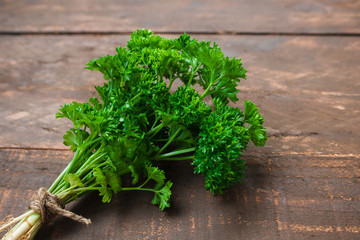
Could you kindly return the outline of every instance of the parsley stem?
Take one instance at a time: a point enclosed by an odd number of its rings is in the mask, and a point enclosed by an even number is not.
[[[170,91],[173,81],[174,83],[175,78],[171,77],[169,79],[169,84],[168,88]]]
[[[188,160],[195,159],[195,156],[185,156],[183,157],[171,157],[158,159],[158,160],[165,161],[175,161]]]
[[[151,129],[151,130],[147,132],[147,135],[151,135],[152,134],[153,136],[157,134],[165,125],[165,123],[163,122],[161,123],[157,126],[156,127]]]
[[[154,189],[147,188],[135,187],[130,187],[126,188],[122,188],[121,190],[127,191],[138,190],[148,191],[155,192]]]
[[[152,129],[153,129],[160,119],[162,117],[158,116],[157,116],[151,128]]]
[[[180,132],[182,130],[180,127],[172,136],[169,140],[159,151],[156,155],[158,156],[160,154],[170,145],[168,144],[171,144]]]
[[[130,100],[129,102],[133,102],[135,100],[144,93],[141,92],[139,93]]]
[[[83,187],[71,190],[72,193],[80,192],[89,191],[99,190],[99,187],[89,186],[91,187]]]
[[[97,135],[98,134],[91,136],[90,136],[87,143],[83,144],[83,146],[79,147],[76,151],[72,160],[69,164],[58,177],[54,182],[49,189],[50,192],[55,193],[61,189],[64,185],[62,182],[61,184],[61,182],[66,175],[73,170],[72,168],[77,165],[79,164],[79,160],[83,155],[87,147],[99,140],[99,138],[98,138],[94,140],[94,139]],[[98,152],[96,152],[85,162],[87,162]],[[82,164],[83,167],[86,164]]]
[[[195,70],[192,71],[191,76],[187,84],[187,86],[191,86],[191,83],[195,74],[199,69],[201,67],[201,63],[200,65],[199,63]]]
[[[205,91],[201,96],[202,100],[206,95],[207,97],[209,90],[210,92],[210,88],[213,86],[211,85],[209,85]]]
[[[192,148],[184,149],[171,152],[163,154],[160,155],[155,158],[157,160],[162,160],[164,158],[172,156],[181,154],[195,151],[197,149],[194,147]]]
[[[212,86],[218,81],[220,77],[214,80],[214,72],[212,69],[210,77],[210,81],[209,81],[210,83],[203,94],[201,96],[202,99],[208,95]]]
[[[102,150],[103,144],[95,153],[86,160],[78,170],[77,172],[79,175],[80,177],[85,171],[90,168],[91,169],[93,164],[98,160],[107,155],[105,154],[107,153],[102,152]]]
[[[139,186],[137,187],[140,188],[141,188],[148,183],[151,178],[148,177],[146,181],[142,184]]]
[[[64,176],[68,173],[69,169],[75,164],[76,160],[78,157],[81,150],[78,148],[72,160],[62,172],[53,183],[50,187],[49,190],[49,192],[54,193],[58,188],[59,183],[63,180]]]

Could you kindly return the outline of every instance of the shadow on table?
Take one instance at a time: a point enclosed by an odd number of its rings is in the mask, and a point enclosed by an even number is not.
[[[204,177],[193,174],[193,168],[189,162],[162,163],[158,166],[165,171],[167,178],[173,180],[171,207],[162,212],[155,206],[151,204],[153,193],[136,191],[121,192],[114,197],[111,203],[103,204],[97,193],[90,194],[67,206],[67,209],[92,220],[92,224],[87,227],[83,225],[61,217],[57,219],[54,225],[43,227],[39,232],[36,239],[112,239],[113,237],[126,236],[130,239],[140,239],[144,238],[153,239],[195,239],[204,238],[217,239],[224,238],[228,234],[255,234],[259,227],[274,227],[267,221],[275,218],[271,188],[271,177],[268,170],[267,161],[264,157],[246,157],[248,167],[244,184],[237,185],[225,191],[222,196],[214,196],[204,189]]]

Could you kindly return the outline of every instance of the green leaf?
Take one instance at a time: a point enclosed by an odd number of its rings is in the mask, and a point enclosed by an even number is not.
[[[102,170],[99,168],[95,168],[93,171],[93,175],[96,179],[96,183],[100,184],[99,185],[107,187],[107,182],[106,177]]]
[[[109,185],[114,194],[120,191],[121,189],[121,178],[114,172],[108,169],[106,169],[103,171],[106,177],[107,185]]]
[[[145,170],[146,168],[148,178],[151,179],[160,184],[163,184],[166,178],[163,170],[158,169],[160,168],[154,167],[153,167],[147,164],[146,166],[145,164]]]
[[[240,79],[246,79],[246,71],[243,67],[240,59],[225,57],[218,44],[204,41],[199,42],[195,39],[191,39],[186,33],[174,41],[174,44],[182,54],[181,54],[183,65],[188,65],[188,73],[183,76],[180,75],[180,79],[187,85],[190,80],[192,85],[197,83],[203,87],[205,91],[202,97],[209,95],[222,99],[227,103],[228,99],[229,99],[235,103],[238,99],[236,95],[239,91],[236,87]]]
[[[111,190],[105,187],[101,187],[99,190],[100,194],[98,195],[103,196],[102,201],[104,203],[109,203],[111,200],[113,194]]]
[[[64,181],[70,184],[70,187],[83,187],[84,185],[78,176],[72,173],[67,174],[64,178]]]
[[[254,104],[249,101],[245,101],[245,122],[249,124],[249,132],[251,137],[251,141],[257,146],[264,146],[268,138],[266,132],[266,128],[263,127],[264,118],[260,114],[258,111],[259,110]]]
[[[75,152],[79,146],[81,146],[84,141],[89,135],[90,134],[86,131],[77,129],[71,129],[71,130],[66,132],[66,134],[62,137],[64,138],[64,142],[63,142],[65,146],[71,146],[70,149],[71,150]]]
[[[91,98],[90,97],[89,101],[94,107],[96,110],[101,110],[102,108],[102,104],[100,104],[99,100],[95,97]]]
[[[233,185],[241,182],[244,176],[243,172],[245,168],[244,161],[240,159],[242,152],[246,147],[250,139],[247,128],[244,125],[243,114],[238,108],[234,108],[217,103],[216,110],[209,115],[209,117],[203,120],[200,131],[197,149],[195,154],[195,158],[192,164],[195,165],[194,173],[199,173],[205,177],[205,187],[212,193],[222,193],[224,189]]]
[[[171,112],[173,116],[173,120],[186,126],[200,125],[202,119],[206,117],[210,114],[211,110],[210,106],[206,104],[195,89],[191,87],[181,86],[170,96]]]
[[[93,175],[96,179],[95,180],[100,186],[99,188],[100,196],[103,196],[102,201],[103,203],[110,202],[113,192],[108,187],[107,177],[106,176],[104,172],[99,168],[95,168],[93,171]]]
[[[158,190],[154,191],[154,197],[152,200],[152,204],[157,205],[159,205],[159,208],[162,212],[166,207],[170,207],[170,201],[171,191],[170,189],[173,183],[169,181],[163,186],[163,187]]]
[[[131,172],[131,176],[133,177],[132,184],[135,185],[138,181],[140,176],[136,169],[135,169],[133,165],[129,165],[128,167]]]

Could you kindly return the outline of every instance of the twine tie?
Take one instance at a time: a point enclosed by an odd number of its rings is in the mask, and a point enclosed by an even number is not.
[[[36,198],[29,204],[29,208],[40,214],[42,223],[46,225],[50,224],[57,215],[60,215],[66,217],[75,221],[81,223],[88,225],[91,223],[91,220],[85,218],[70,211],[64,209],[65,207],[60,198],[46,190],[45,188],[40,188],[37,193]]]

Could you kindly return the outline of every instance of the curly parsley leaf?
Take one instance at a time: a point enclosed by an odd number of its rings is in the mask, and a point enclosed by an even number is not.
[[[160,187],[160,185],[156,186],[154,190],[154,197],[151,202],[151,203],[155,205],[159,205],[160,210],[164,210],[166,207],[170,207],[170,200],[171,192],[170,188],[172,187],[173,183],[169,181],[167,181],[166,184]]]
[[[199,136],[198,145],[193,163],[195,166],[195,173],[201,173],[205,178],[206,182],[205,187],[213,193],[221,193],[226,188],[242,181],[244,174],[243,172],[245,168],[244,161],[240,159],[242,151],[245,149],[250,138],[247,129],[244,125],[242,112],[237,108],[232,108],[226,105],[222,105],[209,115],[209,117],[203,120]]]
[[[116,174],[116,173],[106,169],[104,170],[99,169],[101,168],[95,168],[93,171],[93,176],[97,179],[95,180],[99,187],[100,196],[103,196],[102,200],[105,204],[105,202],[110,202],[111,198],[114,193],[116,193],[121,190],[121,178],[119,178]]]
[[[251,141],[257,146],[264,146],[268,138],[266,132],[266,128],[263,127],[264,119],[260,114],[258,111],[259,110],[254,104],[249,101],[245,101],[245,122],[249,124],[249,132],[251,137]]]

